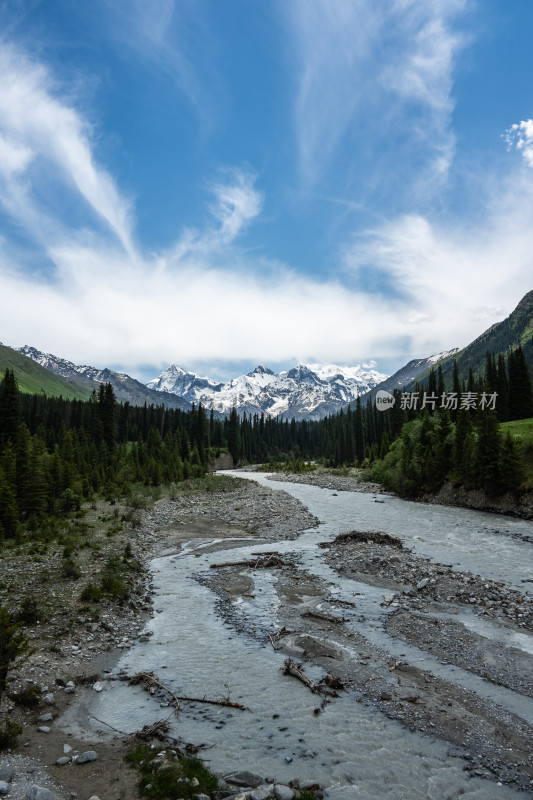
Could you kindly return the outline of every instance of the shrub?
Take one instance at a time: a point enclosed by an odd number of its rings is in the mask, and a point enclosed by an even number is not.
[[[13,749],[16,747],[18,737],[23,731],[22,726],[14,721],[10,717],[6,717],[5,719],[3,728],[0,728],[0,752]]]
[[[36,706],[41,702],[42,692],[42,688],[36,684],[32,684],[11,695],[15,702],[25,708],[31,708]]]
[[[62,568],[62,574],[66,579],[75,580],[79,579],[81,576],[81,572],[79,567],[76,563],[72,558],[69,557],[64,560]]]
[[[99,602],[102,598],[102,589],[98,586],[89,581],[82,591],[80,595],[80,599],[85,602],[90,602],[95,603]]]
[[[36,600],[33,596],[25,596],[22,601],[20,608],[16,616],[16,620],[21,623],[30,625],[36,623],[40,617],[40,613],[39,606]]]

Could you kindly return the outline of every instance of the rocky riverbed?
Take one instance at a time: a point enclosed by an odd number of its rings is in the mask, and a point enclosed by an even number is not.
[[[48,787],[56,800],[71,798],[113,800],[138,797],[135,774],[122,760],[130,745],[125,737],[109,731],[94,739],[64,734],[60,718],[70,706],[82,707],[120,656],[142,634],[145,621],[152,612],[151,575],[144,569],[154,555],[179,551],[183,541],[193,538],[219,539],[221,548],[262,538],[253,564],[219,567],[197,577],[218,596],[218,612],[240,635],[253,636],[301,664],[318,664],[344,687],[317,693],[317,715],[330,703],[341,703],[344,690],[355,692],[361,703],[374,707],[411,730],[449,742],[452,754],[462,757],[470,774],[528,791],[533,787],[532,727],[518,716],[460,686],[389,653],[366,638],[356,595],[349,604],[334,600],[325,581],[303,569],[297,554],[275,557],[276,544],[319,524],[293,497],[252,483],[225,479],[225,483],[206,483],[162,497],[146,509],[119,503],[88,508],[80,540],[91,544],[76,548],[73,556],[80,575],[64,578],[65,545],[25,546],[1,552],[2,602],[15,610],[31,585],[33,593],[42,597],[43,617],[26,629],[36,650],[29,660],[10,675],[10,691],[38,683],[51,698],[27,712],[8,699],[10,714],[25,724],[19,751],[1,759],[10,776],[8,797],[23,800],[32,784]],[[382,539],[371,530],[366,537],[345,535],[321,548],[321,554],[334,572],[383,589],[384,631],[391,637],[524,697],[532,698],[533,655],[509,644],[509,638],[533,629],[533,605],[525,585],[523,593],[417,556],[392,537]],[[267,624],[253,626],[239,612],[238,598],[253,598],[255,575],[265,569],[275,578],[277,631]],[[79,600],[84,586],[95,581],[111,554],[118,554],[127,566],[128,598],[103,597],[96,603]],[[293,477],[336,491],[379,491],[351,476],[315,475]],[[227,785],[226,794],[260,798],[274,792],[274,779],[251,786]],[[471,621],[496,625],[506,645],[484,635]],[[76,762],[73,756],[94,751],[97,761]],[[295,796],[298,787],[280,786],[277,796]]]
[[[295,499],[247,482],[225,478],[201,480],[152,501],[151,496],[135,497],[126,502],[93,503],[69,521],[59,539],[47,543],[29,542],[7,547],[0,552],[0,603],[14,613],[30,597],[32,619],[23,627],[33,651],[22,665],[10,670],[8,692],[0,711],[24,726],[17,751],[0,755],[0,797],[4,780],[8,799],[26,800],[27,792],[36,785],[51,792],[55,800],[99,798],[106,800],[138,799],[137,775],[122,761],[132,742],[110,731],[96,740],[65,735],[58,721],[70,706],[83,706],[86,698],[143,631],[146,619],[153,613],[148,562],[162,551],[178,550],[183,540],[206,537],[240,541],[260,534],[275,538],[294,538],[299,531],[318,523]],[[122,563],[121,574],[128,586],[127,598],[103,594],[97,603],[80,599],[85,586],[96,584],[109,559],[117,556]],[[43,700],[35,708],[25,709],[12,700],[13,694],[34,685],[41,688]],[[98,758],[82,764],[76,757],[91,750]],[[41,800],[51,800],[44,793]]]

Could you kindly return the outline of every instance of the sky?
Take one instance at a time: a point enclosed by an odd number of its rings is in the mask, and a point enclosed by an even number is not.
[[[409,360],[464,346],[510,313],[533,284],[533,3],[526,0],[223,0],[5,0],[0,4],[0,341],[10,346],[30,345],[80,364],[114,368],[148,382],[172,362],[215,379],[228,379],[263,363],[276,370],[311,361],[344,365],[370,363],[389,374]]]

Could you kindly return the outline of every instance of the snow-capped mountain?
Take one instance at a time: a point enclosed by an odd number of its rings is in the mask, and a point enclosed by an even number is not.
[[[146,384],[151,389],[178,394],[191,403],[200,404],[205,408],[227,416],[234,406],[240,414],[262,414],[291,419],[319,419],[344,407],[385,379],[384,375],[371,368],[364,368],[360,366],[342,367],[335,365],[299,364],[291,370],[275,373],[264,365],[259,365],[251,372],[233,379],[226,383],[217,383],[188,371],[173,363],[159,377]]]
[[[453,348],[453,349],[436,354],[426,358],[412,360],[398,371],[373,387],[371,389],[363,400],[373,399],[378,390],[385,390],[391,392],[395,389],[399,389],[403,390],[417,378],[429,369],[434,367],[439,363],[455,355],[460,352],[459,348]]]
[[[48,353],[44,353],[33,347],[27,345],[13,349],[34,361],[55,374],[63,378],[85,384],[97,389],[102,384],[111,383],[116,396],[121,401],[128,402],[134,405],[153,404],[164,405],[169,408],[190,409],[190,404],[174,393],[163,392],[156,394],[139,381],[124,373],[120,373],[107,369],[100,369],[90,366],[79,366],[70,361]]]

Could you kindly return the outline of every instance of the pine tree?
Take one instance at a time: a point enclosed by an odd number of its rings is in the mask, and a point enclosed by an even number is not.
[[[0,450],[9,441],[15,443],[20,420],[21,408],[21,404],[17,381],[14,373],[11,369],[6,369],[2,383],[0,385]]]
[[[509,354],[508,360],[509,370],[509,420],[525,419],[533,416],[533,391],[529,372],[522,347],[519,346],[516,350]]]
[[[228,433],[228,448],[233,460],[234,465],[236,466],[241,456],[241,441],[239,420],[235,406],[234,406],[230,414]]]

